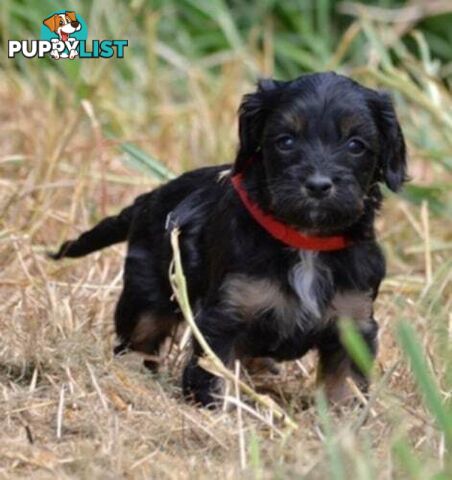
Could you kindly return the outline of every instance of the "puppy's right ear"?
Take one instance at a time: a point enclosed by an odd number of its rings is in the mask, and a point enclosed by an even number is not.
[[[384,181],[390,190],[397,193],[408,178],[407,174],[406,149],[403,133],[397,118],[392,99],[387,93],[378,91],[372,91],[370,102],[371,107],[374,113],[378,130],[380,135],[380,181]]]
[[[265,117],[268,112],[272,95],[277,88],[284,82],[280,82],[270,79],[262,79],[258,81],[256,92],[244,95],[238,112],[239,118],[239,147],[234,166],[234,173],[242,171],[249,160],[260,148],[263,130],[265,123]]]
[[[43,23],[45,25],[53,32],[56,32],[58,25],[59,16],[56,14],[55,14],[50,17],[44,20]]]
[[[77,14],[73,11],[66,11],[66,15],[70,18],[71,21],[75,21],[77,20],[76,15]]]

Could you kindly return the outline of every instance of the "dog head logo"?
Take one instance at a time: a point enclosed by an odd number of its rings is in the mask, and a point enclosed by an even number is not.
[[[56,33],[62,41],[66,41],[69,39],[70,35],[77,31],[81,30],[81,25],[76,16],[75,12],[66,11],[66,12],[59,14],[55,14],[44,20],[43,22],[50,30],[52,32]]]
[[[82,18],[73,11],[63,11],[56,12],[47,18],[43,20],[43,25],[41,29],[41,38],[52,41],[55,47],[50,52],[51,57],[56,59],[63,58],[68,58],[72,59],[78,56],[78,51],[76,47],[78,41],[86,39],[87,35],[87,28]],[[64,45],[64,49],[60,48]],[[56,41],[60,42],[58,45]]]

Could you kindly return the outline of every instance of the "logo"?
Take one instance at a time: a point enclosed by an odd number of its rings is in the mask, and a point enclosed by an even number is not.
[[[43,58],[48,55],[54,59],[97,58],[110,58],[115,57],[120,58],[124,58],[124,51],[128,44],[128,40],[92,40],[91,44],[87,41],[88,33],[88,28],[83,18],[74,11],[60,10],[43,20],[41,27],[40,40],[8,40],[8,58],[14,58],[20,54],[27,58]]]

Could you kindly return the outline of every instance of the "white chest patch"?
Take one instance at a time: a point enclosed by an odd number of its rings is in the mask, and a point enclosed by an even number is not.
[[[293,289],[299,298],[300,304],[303,309],[319,318],[321,315],[317,299],[315,288],[318,273],[317,264],[317,252],[303,251],[299,252],[300,261],[293,266],[289,273],[288,280]]]

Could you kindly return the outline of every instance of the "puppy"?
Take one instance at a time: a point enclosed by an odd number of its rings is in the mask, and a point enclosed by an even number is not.
[[[141,196],[117,216],[107,218],[74,241],[65,242],[53,258],[78,257],[121,241],[128,240],[123,289],[115,313],[116,330],[120,341],[117,353],[127,348],[156,356],[162,342],[182,319],[178,307],[173,300],[167,273],[172,255],[168,233],[175,224],[181,229],[181,252],[190,298],[197,324],[213,350],[229,366],[235,358],[270,358],[279,361],[298,359],[313,348],[319,353],[319,376],[331,402],[344,401],[349,395],[346,378],[351,376],[364,393],[368,388],[368,378],[351,360],[340,341],[337,318],[347,317],[352,319],[373,356],[377,350],[377,324],[373,315],[373,304],[385,272],[384,257],[375,239],[374,220],[382,200],[379,184],[385,184],[393,191],[399,190],[406,178],[405,142],[389,95],[366,88],[346,77],[332,73],[315,73],[288,82],[269,80],[259,82],[257,91],[244,97],[239,110],[239,147],[234,164],[202,168],[185,174],[152,192]],[[205,406],[214,404],[221,390],[221,380],[199,366],[200,346],[194,341],[193,353],[183,373],[183,389],[186,396]]]
[[[77,21],[75,12],[67,11],[65,13],[59,14],[55,14],[43,21],[43,22],[50,30],[58,35],[60,41],[65,42],[69,40],[71,34],[81,29],[81,24]],[[50,52],[52,58],[59,59],[61,54],[55,49]],[[70,50],[69,57],[71,59],[78,55],[77,51],[74,49]]]

